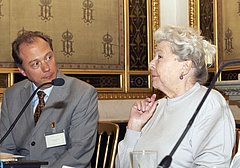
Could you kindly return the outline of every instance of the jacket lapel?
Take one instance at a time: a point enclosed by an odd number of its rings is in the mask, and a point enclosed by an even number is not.
[[[32,101],[31,101],[24,112],[23,116],[21,117],[24,117],[26,121],[25,121],[27,124],[27,128],[34,128],[34,123],[33,110],[33,106]],[[32,89],[31,82],[29,81],[27,81],[24,87],[21,91],[20,93],[21,95],[21,102],[22,100],[21,104],[24,106],[30,97],[32,93]]]

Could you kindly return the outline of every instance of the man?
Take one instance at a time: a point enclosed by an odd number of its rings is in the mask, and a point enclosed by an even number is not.
[[[41,98],[36,94],[32,101],[10,134],[3,142],[0,147],[0,151],[25,156],[25,160],[35,160],[48,161],[48,166],[52,168],[59,168],[64,165],[74,167],[85,167],[90,166],[90,161],[93,155],[96,139],[97,131],[98,109],[98,101],[96,89],[90,85],[80,80],[63,75],[58,69],[56,63],[51,40],[49,37],[40,32],[36,32],[28,31],[18,37],[12,44],[12,55],[17,66],[22,75],[26,76],[28,79],[22,81],[5,90],[1,110],[0,135],[2,138],[18,114],[35,89],[43,83],[50,82],[56,78],[63,78],[66,83],[62,86],[58,86],[46,85],[40,89],[44,96]],[[56,137],[55,139],[51,137]]]

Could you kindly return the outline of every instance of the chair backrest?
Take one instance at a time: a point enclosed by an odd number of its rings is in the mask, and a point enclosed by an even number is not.
[[[236,138],[235,143],[232,154],[232,159],[235,155],[239,150],[240,146],[239,142],[240,144],[240,129],[238,128],[236,128]]]
[[[116,153],[118,141],[119,131],[119,126],[116,124],[111,122],[99,121],[98,124],[98,136],[96,153],[95,168],[99,167],[104,168],[107,166],[107,167],[112,168],[114,167],[114,164]]]

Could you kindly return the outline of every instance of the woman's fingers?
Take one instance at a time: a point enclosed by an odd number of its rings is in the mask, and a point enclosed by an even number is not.
[[[144,100],[138,101],[132,106],[132,110],[131,111],[129,120],[128,124],[128,128],[136,131],[140,131],[141,129],[149,119],[150,119],[154,112],[158,103],[158,101],[155,101],[156,97],[156,96],[154,93],[151,97]]]
[[[146,98],[145,100],[137,101],[134,105],[134,107],[136,107],[138,111],[145,112],[149,110],[154,103],[156,98],[156,94],[154,94],[150,97],[152,98]]]
[[[156,98],[156,94],[154,94],[151,96],[151,100],[155,100]]]

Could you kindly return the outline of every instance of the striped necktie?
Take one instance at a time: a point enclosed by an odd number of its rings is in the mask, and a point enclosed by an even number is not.
[[[39,102],[36,108],[34,116],[35,126],[40,116],[45,105],[44,98],[45,94],[46,95],[43,91],[40,91],[36,94],[38,94]]]

